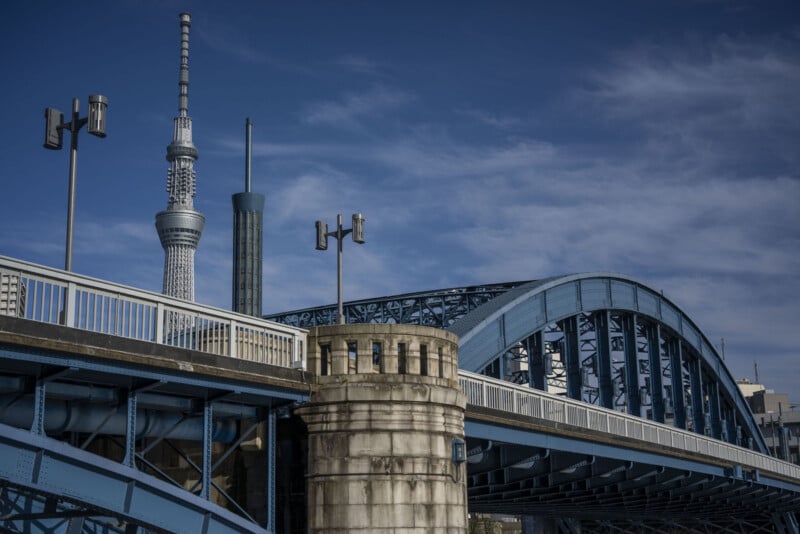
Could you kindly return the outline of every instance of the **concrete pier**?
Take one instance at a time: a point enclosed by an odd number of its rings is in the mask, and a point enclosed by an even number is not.
[[[353,324],[312,328],[308,341],[308,366],[318,377],[319,387],[309,403],[297,410],[308,426],[309,444],[308,482],[308,532],[329,534],[351,532],[390,533],[467,533],[466,469],[464,462],[454,461],[454,449],[463,444],[466,400],[457,383],[457,336],[439,329],[406,325]]]

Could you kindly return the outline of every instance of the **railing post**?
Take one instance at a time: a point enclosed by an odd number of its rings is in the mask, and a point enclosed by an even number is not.
[[[64,321],[64,326],[73,327],[75,323],[75,313],[77,294],[77,285],[73,282],[68,282],[66,290],[66,310]]]
[[[156,326],[155,343],[160,344],[164,344],[165,342],[164,330],[165,314],[165,305],[159,302],[156,307]]]
[[[231,320],[229,324],[229,356],[233,358],[238,357],[236,348],[237,334],[237,324],[235,320]]]

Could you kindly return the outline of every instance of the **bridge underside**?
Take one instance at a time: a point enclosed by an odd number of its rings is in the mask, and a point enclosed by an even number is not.
[[[307,399],[308,379],[303,372],[191,351],[0,316],[0,532],[136,532],[140,529],[165,532],[273,532],[275,524],[275,441],[277,412]],[[230,480],[235,476],[231,467],[250,461],[261,482],[259,503],[249,502],[229,489],[245,479]]]
[[[197,496],[188,493],[132,467],[122,466],[115,462],[45,436],[33,435],[27,430],[0,425],[0,515],[3,532],[85,532],[132,532],[138,527],[158,531],[229,532],[251,532],[260,530],[251,522]]]
[[[650,451],[621,448],[618,444],[606,444],[556,435],[506,427],[472,418],[466,422],[468,457],[468,497],[470,512],[532,516],[549,521],[551,527],[567,532],[735,532],[740,533],[794,531],[792,517],[786,514],[800,507],[800,493],[794,485],[762,477],[758,472],[744,472]]]

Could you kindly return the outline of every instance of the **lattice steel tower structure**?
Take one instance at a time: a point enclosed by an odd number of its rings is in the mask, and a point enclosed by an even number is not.
[[[160,240],[165,252],[163,287],[163,294],[191,301],[194,301],[194,255],[204,227],[205,217],[193,207],[193,199],[196,193],[196,180],[194,163],[198,158],[198,152],[192,141],[192,121],[188,114],[189,65],[188,65],[190,14],[182,12],[179,17],[181,29],[181,46],[179,84],[178,115],[174,120],[174,131],[172,144],[168,145],[166,158],[170,165],[167,177],[168,204],[166,210],[159,212],[156,216],[156,226]]]

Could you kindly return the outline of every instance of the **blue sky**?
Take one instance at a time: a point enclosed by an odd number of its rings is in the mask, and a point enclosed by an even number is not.
[[[335,253],[314,251],[314,219],[335,223],[336,214],[365,213],[367,244],[345,243],[345,298],[358,298],[469,284],[531,279],[577,272],[605,271],[625,273],[663,291],[697,322],[715,345],[725,337],[727,361],[735,377],[753,377],[753,360],[758,360],[762,381],[798,401],[800,308],[800,5],[795,1],[664,1],[656,2],[154,2],[9,2],[0,7],[0,64],[4,127],[0,131],[0,254],[63,268],[68,152],[42,149],[45,106],[68,111],[76,96],[85,115],[87,94],[101,93],[110,98],[107,139],[80,134],[73,269],[79,273],[160,292],[164,256],[154,228],[154,214],[166,207],[166,150],[177,108],[180,11],[192,12],[189,109],[198,150],[196,208],[206,215],[206,227],[196,256],[197,301],[228,308],[230,304],[232,195],[244,189],[244,118],[254,122],[253,190],[266,194],[264,313],[335,302]]]

